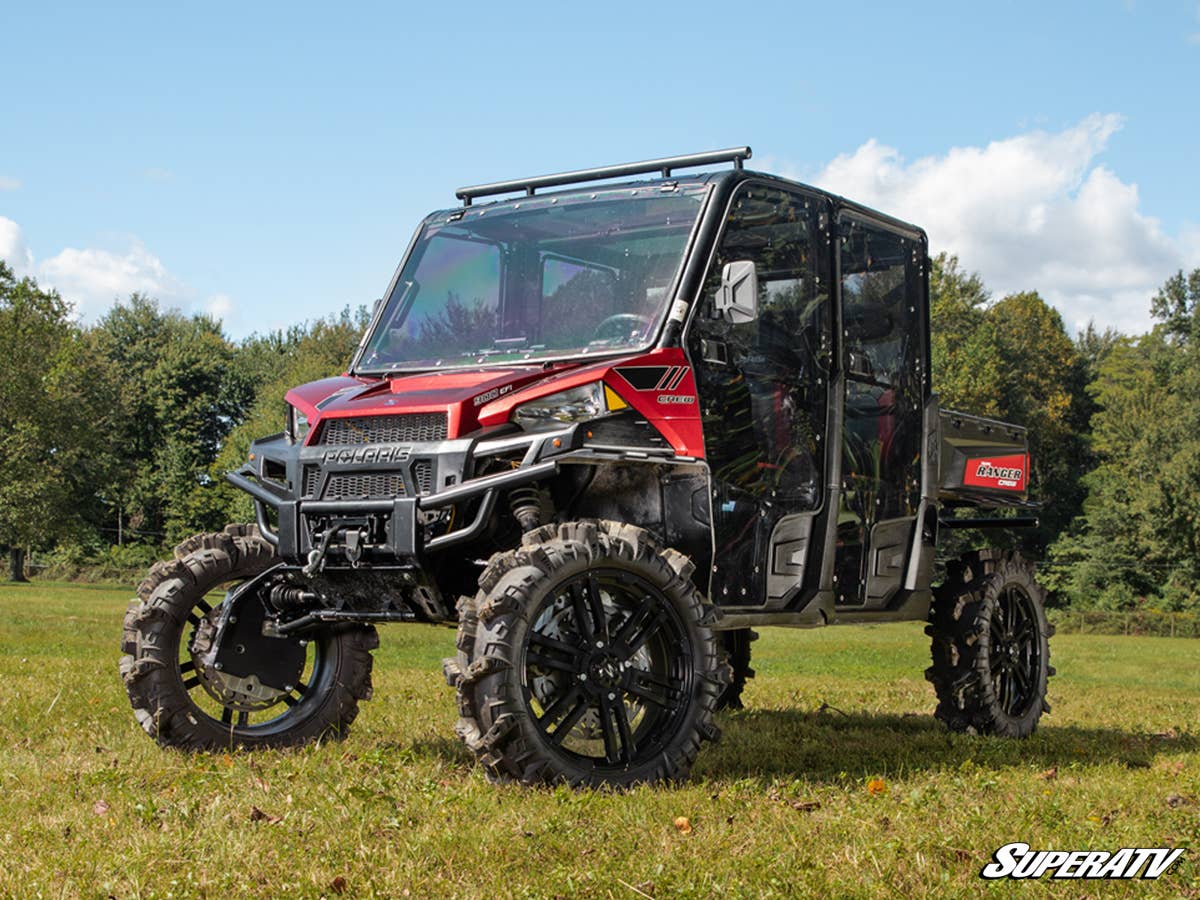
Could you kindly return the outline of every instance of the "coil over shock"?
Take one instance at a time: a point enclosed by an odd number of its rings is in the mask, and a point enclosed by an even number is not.
[[[536,486],[521,486],[511,490],[509,494],[509,503],[512,514],[517,521],[523,533],[538,528],[542,523],[542,510],[543,500],[541,492]]]

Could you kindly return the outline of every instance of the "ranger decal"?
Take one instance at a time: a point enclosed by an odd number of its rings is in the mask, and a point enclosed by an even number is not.
[[[1027,465],[1027,457],[1024,453],[999,457],[981,458],[971,458],[967,460],[963,481],[964,485],[969,486],[1016,491],[1024,491]]]

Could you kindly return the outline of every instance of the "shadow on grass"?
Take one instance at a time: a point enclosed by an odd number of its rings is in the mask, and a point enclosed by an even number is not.
[[[839,782],[846,778],[958,770],[967,759],[983,768],[1025,767],[1042,770],[1114,763],[1132,769],[1151,767],[1156,758],[1200,750],[1200,740],[1189,734],[1151,734],[1044,724],[1031,738],[1020,740],[951,733],[931,716],[852,714],[790,710],[748,710],[721,714],[722,740],[699,755],[695,775],[720,781],[753,778],[802,777],[812,781]],[[413,741],[406,749],[414,755],[466,771],[474,767],[474,757],[457,738],[447,737]]]
[[[455,737],[423,739],[414,740],[408,748],[417,757],[440,761],[444,764],[457,768],[470,769],[474,766],[476,761],[474,756],[461,741]]]
[[[1157,757],[1195,751],[1200,742],[1191,734],[1150,734],[1043,724],[1032,737],[1022,740],[951,733],[931,716],[847,714],[831,710],[808,712],[796,710],[748,710],[722,714],[723,740],[698,758],[695,774],[717,779],[790,776],[819,781],[839,781],[848,776],[895,775],[958,769],[967,759],[985,768],[1034,767],[1041,769],[1079,765],[1119,764],[1131,769],[1149,767]]]

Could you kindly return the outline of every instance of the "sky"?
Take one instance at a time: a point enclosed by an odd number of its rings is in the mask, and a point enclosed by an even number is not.
[[[926,228],[933,251],[954,252],[965,269],[979,272],[994,295],[1035,289],[1058,308],[1072,333],[1089,321],[1135,333],[1150,327],[1149,300],[1169,274],[1200,267],[1200,5],[1195,0],[961,3],[582,3],[270,4],[34,4],[0,0],[0,258],[72,301],[82,319],[92,322],[117,300],[139,290],[187,312],[210,311],[234,338],[282,327],[373,301],[385,288],[421,216],[456,203],[452,192],[461,185],[746,144],[755,150],[750,166],[830,189]]]

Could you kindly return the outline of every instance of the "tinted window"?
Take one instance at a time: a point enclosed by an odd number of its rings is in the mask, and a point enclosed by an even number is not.
[[[753,493],[787,501],[795,509],[815,509],[819,504],[822,445],[818,438],[825,428],[825,389],[820,362],[826,337],[829,308],[827,292],[817,283],[817,251],[813,237],[817,202],[798,194],[754,186],[741,189],[731,206],[725,230],[705,288],[705,307],[711,310],[725,264],[746,259],[755,263],[759,288],[759,311],[756,320],[734,326],[721,319],[697,319],[690,339],[693,358],[704,356],[703,341],[723,343],[729,365],[701,366],[706,444],[720,443],[708,457],[721,461],[714,467],[717,477]]]
[[[843,220],[839,226],[844,338],[843,362],[847,375],[844,480],[853,509],[865,527],[876,521],[914,515],[919,495],[916,461],[919,454],[923,404],[923,243],[883,227],[851,218]]]
[[[539,196],[434,215],[427,221],[370,337],[359,365],[363,370],[460,366],[630,349],[648,344],[661,321],[692,230],[707,191],[706,186],[694,185],[667,191],[656,189],[608,189],[565,197]]]

